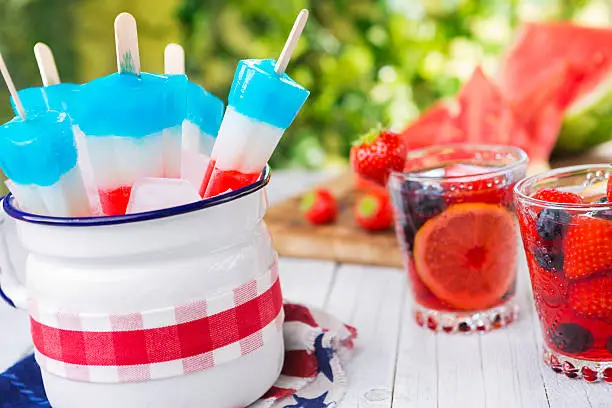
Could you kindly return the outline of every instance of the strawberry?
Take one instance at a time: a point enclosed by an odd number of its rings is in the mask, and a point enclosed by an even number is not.
[[[607,198],[608,202],[612,202],[612,175],[610,175],[609,178],[607,186]]]
[[[599,276],[583,281],[574,283],[570,288],[569,301],[576,313],[584,317],[601,319],[612,323],[612,296],[609,295],[612,293],[612,276]]]
[[[385,185],[389,176],[392,171],[402,171],[406,160],[406,148],[400,136],[397,134],[387,130],[378,131],[374,130],[364,136],[352,146],[350,154],[350,161],[353,169],[358,175],[382,185]]]
[[[564,268],[565,275],[571,279],[578,279],[587,277],[600,272],[612,271],[612,222],[605,219],[578,216],[573,219],[572,225],[567,228],[563,251],[565,255]]]
[[[355,182],[355,187],[359,192],[368,193],[372,193],[384,195],[388,195],[386,186],[381,185],[377,183],[364,178],[357,174],[356,173],[354,178]]]
[[[335,198],[327,189],[317,188],[303,196],[300,208],[306,220],[313,224],[323,224],[330,223],[335,220],[337,213],[337,204]]]
[[[574,193],[561,191],[551,188],[544,188],[534,193],[533,198],[544,201],[556,203],[577,204],[582,204],[583,202],[582,197]]]
[[[393,214],[389,197],[377,194],[369,194],[362,197],[356,202],[354,209],[355,218],[358,224],[364,229],[368,231],[378,231],[390,228],[393,224]]]

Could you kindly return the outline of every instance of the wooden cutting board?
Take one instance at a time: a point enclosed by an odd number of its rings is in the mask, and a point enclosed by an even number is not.
[[[402,267],[402,260],[400,250],[393,229],[387,231],[375,233],[369,233],[363,230],[354,222],[353,207],[359,193],[355,191],[352,174],[347,173],[320,186],[330,190],[338,200],[338,217],[335,224],[314,226],[305,221],[299,209],[301,196],[294,197],[272,206],[266,215],[265,220],[271,232],[274,242],[274,246],[281,256],[329,260],[340,262],[366,264],[383,266]]]

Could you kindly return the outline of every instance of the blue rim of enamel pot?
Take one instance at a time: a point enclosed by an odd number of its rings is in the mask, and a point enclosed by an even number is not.
[[[271,170],[268,164],[258,181],[240,189],[222,194],[214,197],[183,205],[152,211],[130,214],[115,216],[77,217],[57,217],[32,214],[21,210],[14,205],[15,198],[10,192],[3,201],[4,210],[8,215],[17,220],[31,223],[47,225],[68,227],[72,226],[77,227],[84,226],[104,226],[131,223],[159,219],[188,213],[234,201],[264,188],[270,182]]]

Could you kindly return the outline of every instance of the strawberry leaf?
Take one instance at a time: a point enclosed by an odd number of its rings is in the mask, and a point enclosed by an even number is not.
[[[313,191],[309,191],[311,192],[306,193],[302,198],[300,206],[300,211],[302,212],[306,212],[312,208],[315,202],[316,198],[316,193]]]
[[[372,195],[368,195],[360,199],[358,207],[359,214],[365,218],[369,218],[373,216],[379,208],[380,204],[378,199]]]

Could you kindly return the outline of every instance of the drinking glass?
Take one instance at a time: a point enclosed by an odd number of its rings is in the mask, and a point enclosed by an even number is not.
[[[391,174],[388,185],[394,208],[397,234],[414,299],[415,318],[418,324],[433,330],[447,332],[483,332],[505,326],[515,320],[518,310],[514,298],[516,282],[518,237],[512,199],[513,186],[525,175],[527,156],[523,151],[515,147],[462,144],[439,146],[408,152],[405,170]]]
[[[542,331],[544,360],[551,368],[572,378],[579,377],[591,382],[602,380],[612,383],[612,204],[606,199],[606,185],[612,171],[612,165],[602,164],[562,168],[522,180],[515,186],[515,201],[532,285],[534,300]],[[533,195],[545,188],[575,193],[583,197],[583,204],[565,204],[543,200],[552,195]]]

